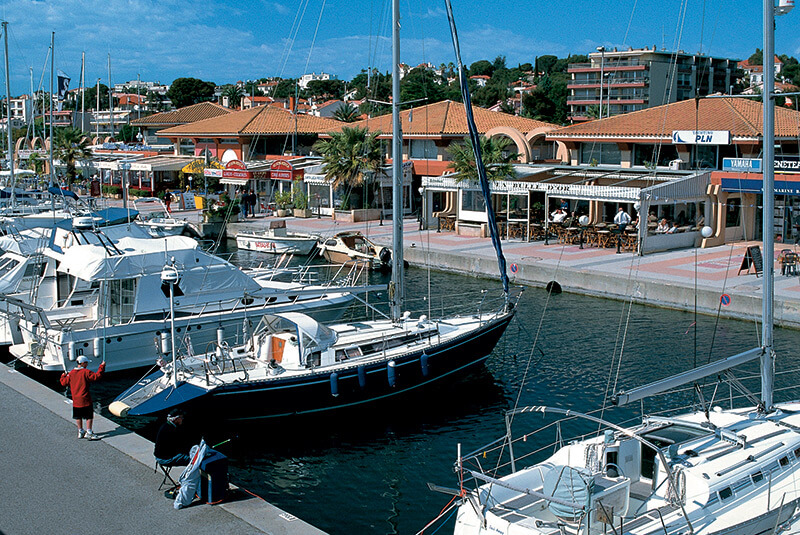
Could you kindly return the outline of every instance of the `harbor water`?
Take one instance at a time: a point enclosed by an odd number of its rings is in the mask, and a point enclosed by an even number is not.
[[[485,365],[456,381],[370,408],[281,421],[208,422],[201,414],[190,414],[187,419],[196,431],[229,456],[230,481],[331,534],[414,534],[440,513],[452,497],[428,491],[427,482],[454,488],[459,484],[453,470],[458,443],[468,452],[501,436],[505,432],[504,412],[514,406],[545,405],[588,411],[601,407],[608,392],[635,386],[757,346],[761,332],[757,323],[721,319],[564,293],[548,295],[544,290],[527,288],[519,304],[517,315]],[[499,282],[409,268],[406,272],[410,311],[435,316],[455,306],[476,312],[486,296],[500,293]],[[604,416],[618,423],[674,404],[686,406],[692,402],[690,392],[653,400],[642,406],[609,410]],[[780,330],[775,334],[779,371],[796,370],[800,362],[795,351],[800,345],[800,332]],[[97,401],[105,406],[142,373],[118,373],[97,384]],[[776,400],[796,399],[800,393],[792,387],[796,373],[778,375]],[[152,440],[160,421],[138,421],[116,419]],[[729,403],[727,386],[713,393],[715,405]],[[446,523],[439,522],[425,532],[452,532],[452,518]],[[755,368],[736,373],[755,391],[758,385],[747,378],[755,374]],[[234,261],[253,260],[246,253]],[[388,281],[375,274],[372,282]]]

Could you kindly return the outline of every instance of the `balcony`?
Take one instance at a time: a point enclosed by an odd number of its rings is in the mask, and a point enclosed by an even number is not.
[[[629,79],[611,78],[611,87],[644,87],[649,84],[649,77],[644,77],[640,78]],[[584,88],[599,87],[599,79],[597,80],[573,80],[568,83],[568,89],[577,88]],[[608,80],[603,85],[604,87],[608,87]]]

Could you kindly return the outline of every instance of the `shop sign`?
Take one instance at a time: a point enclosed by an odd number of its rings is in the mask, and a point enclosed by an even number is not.
[[[762,173],[762,160],[753,158],[723,158],[723,171],[743,172]]]
[[[245,163],[240,160],[239,160],[233,159],[235,160],[231,160],[226,164],[225,169],[229,169],[246,170],[247,168]]]
[[[208,177],[221,178],[222,178],[224,169],[209,168],[205,168],[203,172],[204,176]]]
[[[284,160],[275,160],[270,167],[270,175],[273,180],[292,180],[294,175],[293,172],[294,170],[292,164]]]
[[[763,181],[758,179],[721,178],[721,186],[723,190],[732,192],[755,193],[762,193],[763,185]],[[800,181],[774,180],[774,191],[776,195],[791,195],[793,196],[800,195]]]
[[[694,130],[679,130],[672,132],[672,144],[679,144],[702,145],[730,145],[731,141],[730,131],[716,131]]]

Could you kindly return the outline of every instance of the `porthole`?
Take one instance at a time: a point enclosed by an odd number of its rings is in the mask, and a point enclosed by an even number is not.
[[[733,494],[731,487],[727,487],[719,491],[719,495],[721,500],[724,500],[730,498]]]
[[[787,466],[789,464],[789,460],[787,456],[785,456],[779,459],[780,466],[781,464],[782,468],[783,466]]]

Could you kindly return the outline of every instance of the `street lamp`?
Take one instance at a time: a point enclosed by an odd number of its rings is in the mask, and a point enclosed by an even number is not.
[[[419,225],[419,231],[423,230],[423,221],[425,220],[424,228],[427,228],[427,220],[426,222],[427,217],[426,210],[425,194],[425,190],[422,186],[417,189],[420,194],[421,198],[421,203]]]
[[[603,99],[603,88],[604,66],[604,58],[605,46],[599,46],[596,50],[601,53],[600,72],[600,96],[599,103],[598,118],[602,118],[603,115],[602,111]]]

